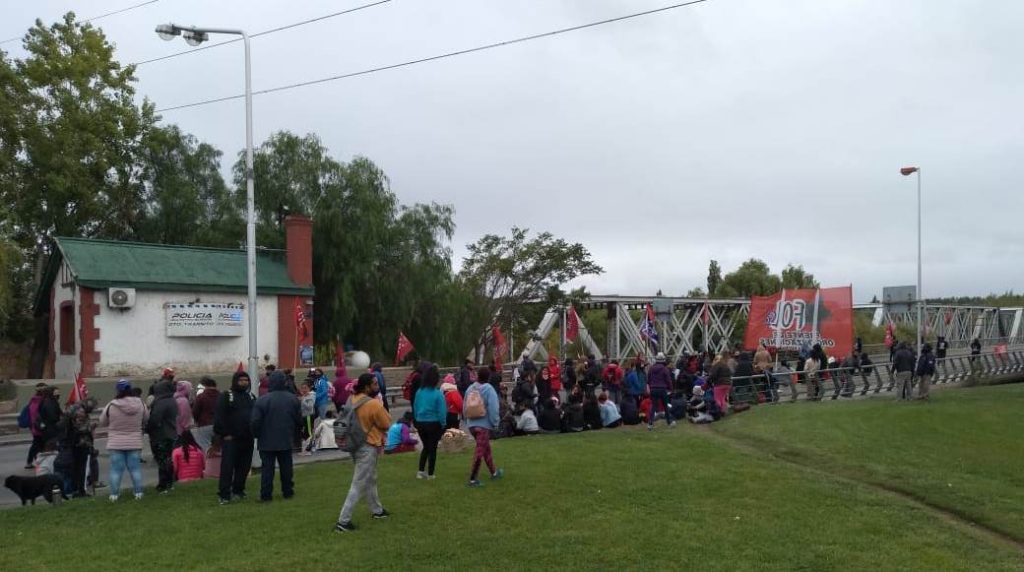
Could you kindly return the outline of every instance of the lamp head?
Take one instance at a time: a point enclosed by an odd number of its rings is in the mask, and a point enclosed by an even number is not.
[[[156,26],[155,30],[158,36],[163,40],[168,41],[173,40],[177,36],[181,34],[181,30],[173,24],[165,24]]]
[[[191,30],[184,30],[183,35],[185,42],[192,46],[197,46],[208,40],[210,36],[205,32],[199,32]]]

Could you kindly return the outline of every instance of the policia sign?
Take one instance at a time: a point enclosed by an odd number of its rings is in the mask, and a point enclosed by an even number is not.
[[[242,336],[244,330],[243,325],[244,304],[216,303],[206,303],[174,304],[170,303],[164,305],[165,311],[166,337],[217,337]]]

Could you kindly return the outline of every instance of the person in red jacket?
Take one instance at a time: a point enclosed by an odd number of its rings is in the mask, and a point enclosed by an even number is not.
[[[617,360],[612,360],[603,370],[602,375],[604,386],[611,400],[617,405],[621,403],[622,393],[622,385],[624,377],[624,373]]]
[[[447,410],[446,425],[446,429],[458,429],[460,424],[460,416],[462,412],[464,403],[462,395],[459,391],[452,374],[448,374],[445,378],[444,382],[441,387],[445,399]]]
[[[548,359],[548,369],[550,374],[552,395],[558,397],[560,402],[563,402],[565,397],[561,392],[563,387],[560,367],[557,359],[554,355],[550,355]]]
[[[180,445],[173,450],[172,458],[175,480],[179,482],[184,482],[202,479],[205,467],[205,456],[202,450],[196,442],[190,430],[185,430],[179,437]]]

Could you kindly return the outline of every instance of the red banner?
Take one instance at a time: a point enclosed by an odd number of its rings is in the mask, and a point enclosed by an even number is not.
[[[852,287],[784,290],[771,296],[751,296],[750,313],[743,346],[751,350],[760,345],[786,350],[798,351],[804,343],[812,345],[819,342],[828,354],[838,357],[850,355],[853,346]]]
[[[496,368],[500,371],[502,370],[503,358],[508,352],[508,347],[506,339],[502,333],[497,323],[492,326],[492,336],[494,344],[494,359]]]
[[[566,329],[566,339],[570,342],[575,342],[579,333],[579,318],[575,310],[574,306],[570,305],[567,312],[566,322],[567,320]]]

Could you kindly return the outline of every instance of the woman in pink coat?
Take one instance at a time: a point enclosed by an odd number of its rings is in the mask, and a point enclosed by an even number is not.
[[[175,383],[175,393],[174,397],[178,408],[177,425],[177,433],[180,437],[185,431],[190,430],[193,425],[192,408],[192,386],[191,382],[182,380]]]

